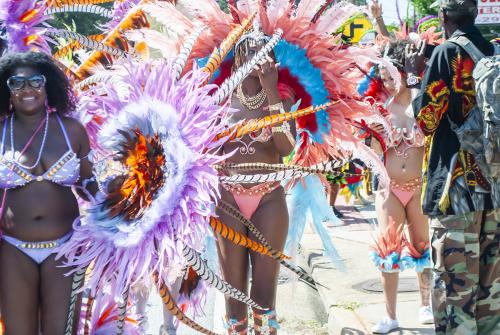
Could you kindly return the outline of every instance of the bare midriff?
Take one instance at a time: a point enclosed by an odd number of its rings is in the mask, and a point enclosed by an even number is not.
[[[33,182],[19,188],[8,190],[7,194],[2,222],[2,229],[3,233],[23,241],[48,241],[58,239],[71,231],[73,222],[79,215],[79,209],[77,200],[70,187],[66,187],[55,184],[49,181],[43,181],[39,182]]]

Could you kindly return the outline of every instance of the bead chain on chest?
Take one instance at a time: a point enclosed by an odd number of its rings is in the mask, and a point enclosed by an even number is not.
[[[265,91],[261,90],[257,95],[250,97],[245,96],[242,89],[242,84],[237,87],[236,95],[240,102],[246,107],[251,110],[255,110],[261,107],[264,103],[267,97]]]
[[[27,170],[30,170],[36,167],[40,162],[43,152],[48,132],[49,116],[48,111],[46,112],[45,123],[45,127],[43,136],[38,155],[36,160],[34,164],[30,166],[24,165],[18,162],[17,164]],[[10,121],[10,134],[11,146],[12,154],[13,156],[15,151],[14,140],[14,130],[13,123],[14,115],[12,115]]]

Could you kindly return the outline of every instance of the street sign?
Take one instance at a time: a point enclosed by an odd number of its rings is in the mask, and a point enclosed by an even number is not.
[[[359,42],[364,35],[373,27],[372,24],[368,18],[364,16],[356,18],[347,24],[346,24],[343,32],[343,36],[347,38],[350,42],[354,44]]]
[[[476,19],[476,24],[500,24],[500,0],[478,0],[478,15]]]

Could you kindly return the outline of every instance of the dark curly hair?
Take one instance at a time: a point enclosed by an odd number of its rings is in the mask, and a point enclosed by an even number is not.
[[[28,52],[24,53],[10,53],[0,58],[0,119],[11,113],[9,110],[10,98],[10,91],[7,85],[7,79],[13,74],[14,70],[20,67],[29,67],[37,70],[46,77],[46,88],[48,103],[49,107],[53,108],[61,115],[67,115],[74,111],[76,102],[75,96],[68,78],[62,69],[56,63],[53,58],[46,54],[38,52]]]
[[[392,62],[396,67],[399,71],[404,72],[405,58],[405,49],[408,44],[412,44],[411,40],[405,39],[396,39],[398,40],[393,40],[387,44],[384,50],[384,55],[390,58]]]

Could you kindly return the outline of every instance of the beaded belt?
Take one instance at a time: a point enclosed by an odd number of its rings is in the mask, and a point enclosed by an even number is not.
[[[18,246],[24,249],[51,249],[59,246],[61,244],[57,241],[51,241],[47,242],[24,242]]]
[[[237,184],[221,183],[222,187],[227,191],[238,195],[259,196],[263,196],[268,194],[275,190],[280,184],[276,182],[266,182],[255,186],[251,188],[244,188],[241,184]]]
[[[391,180],[390,184],[391,188],[400,189],[398,190],[407,191],[413,191],[421,187],[422,183],[422,179],[419,177],[416,178],[408,181],[401,184],[398,183],[392,180]]]

